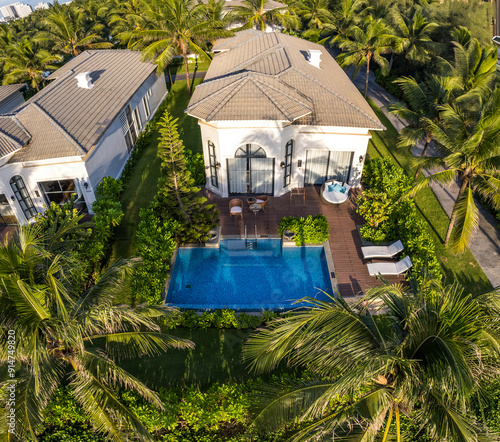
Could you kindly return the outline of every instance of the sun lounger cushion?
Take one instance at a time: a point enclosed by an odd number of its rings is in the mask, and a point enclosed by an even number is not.
[[[410,257],[408,256],[396,263],[391,262],[383,263],[377,263],[367,264],[368,271],[371,276],[376,276],[379,274],[388,276],[395,275],[399,275],[404,273],[412,267],[412,263]]]
[[[399,253],[404,250],[404,246],[400,240],[399,240],[388,246],[369,246],[361,247],[362,254],[364,259],[379,258],[389,258],[393,257]]]

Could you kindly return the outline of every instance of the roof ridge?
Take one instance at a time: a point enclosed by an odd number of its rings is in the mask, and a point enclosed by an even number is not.
[[[234,67],[229,73],[236,71],[239,69],[245,69],[245,66],[247,66],[259,60],[260,59],[265,57],[280,50],[282,50],[286,47],[283,44],[279,43],[279,44],[272,46],[264,51],[245,61]]]
[[[9,142],[16,146],[18,149],[18,150],[22,148],[23,146],[10,136],[1,129],[0,130],[0,136],[4,138]],[[5,156],[4,154],[3,156]]]
[[[294,120],[289,117],[283,108],[277,103],[272,100],[270,96],[266,93],[261,85],[265,84],[257,80],[252,82],[264,95],[275,107],[279,109],[282,114],[289,122],[293,122]]]
[[[21,130],[21,131],[25,133],[28,138],[29,139],[33,138],[32,137],[30,133],[18,119],[17,117],[17,113],[8,113],[10,114],[6,114],[0,115],[0,118],[4,117],[9,119],[13,121]]]
[[[230,87],[248,76],[248,73],[244,72],[240,72],[233,75],[240,75],[240,78],[215,91],[198,101],[192,105],[187,107],[185,111],[189,111],[189,109],[199,105],[199,104],[203,103],[212,97]],[[196,88],[200,87],[204,85],[209,85],[212,83],[212,79],[208,81],[203,83],[197,86],[196,87]],[[227,78],[228,77],[221,78],[223,77],[219,78],[213,81],[226,80]]]
[[[294,101],[305,107],[311,111],[313,110],[313,107],[311,107],[307,104],[302,102],[302,101],[295,98],[290,95],[280,91],[270,84],[267,84],[258,79],[255,80],[263,84],[278,93],[281,94],[285,95]],[[282,84],[287,88],[288,88],[292,90],[299,95],[301,95],[308,100],[312,105],[312,102],[309,97],[306,96],[302,94],[299,94],[297,90],[279,79],[275,77],[274,77],[278,82]]]
[[[294,66],[290,67],[297,72],[320,86],[328,92],[337,97],[359,112],[371,121],[377,124],[377,121],[370,116],[366,113],[358,106],[349,100],[335,92],[336,91],[331,90],[321,82],[313,78],[304,72]],[[284,72],[277,75],[282,76],[286,71]]]
[[[234,88],[234,91],[230,92],[219,104],[208,116],[210,119],[214,115],[220,111],[221,106],[229,101],[249,80],[248,76],[245,76],[240,79],[238,86]],[[217,92],[219,93],[228,88],[228,87],[232,85],[230,83],[228,86],[221,89]],[[216,94],[215,93],[212,95],[209,96],[212,97]],[[211,121],[207,119],[206,121]]]
[[[86,155],[85,149],[75,140],[46,112],[36,103],[31,103],[34,109],[35,109],[55,127],[72,145],[76,147],[76,148],[82,155]]]

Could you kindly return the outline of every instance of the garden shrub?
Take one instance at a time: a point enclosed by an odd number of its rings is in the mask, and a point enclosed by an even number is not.
[[[282,235],[284,231],[289,230],[295,233],[294,241],[298,247],[305,244],[319,244],[329,239],[329,227],[325,216],[321,215],[310,215],[305,218],[303,217],[285,217],[281,219],[278,229],[279,234]]]
[[[370,188],[364,191],[362,196],[358,197],[358,207],[357,212],[363,216],[365,223],[360,230],[361,236],[365,239],[374,243],[389,242],[400,239],[405,247],[404,253],[409,255],[413,264],[412,271],[418,275],[426,265],[429,273],[437,277],[441,277],[441,269],[435,253],[435,247],[431,237],[426,231],[426,225],[419,215],[415,204],[412,198],[402,198],[412,186],[412,178],[407,176],[402,168],[396,165],[388,158],[383,159],[377,158],[366,163],[363,177],[364,181]]]
[[[178,228],[178,224],[174,221],[162,219],[156,215],[155,211],[152,208],[140,209],[140,220],[137,230],[137,248],[139,256],[143,259],[140,267],[136,269],[132,285],[137,301],[142,302],[146,301],[151,304],[161,304],[164,287],[170,268],[170,262],[176,246],[175,233]]]
[[[205,185],[206,181],[205,169],[205,165],[203,155],[199,153],[192,153],[190,150],[186,149],[186,168],[190,173],[195,185]]]

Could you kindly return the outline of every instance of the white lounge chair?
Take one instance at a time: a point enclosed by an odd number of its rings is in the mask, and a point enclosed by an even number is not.
[[[337,181],[328,181],[323,184],[321,192],[324,199],[328,202],[332,204],[340,204],[346,201],[349,197],[349,193],[351,186],[347,184],[342,185],[342,183]],[[345,193],[332,191],[332,192],[328,191],[329,185],[333,185],[337,184],[345,188]]]
[[[404,273],[408,271],[412,267],[412,263],[410,257],[408,256],[396,263],[391,262],[383,263],[375,263],[367,264],[368,271],[370,276],[385,275],[389,276],[392,275],[399,275]]]
[[[391,258],[399,253],[404,250],[404,246],[400,240],[399,240],[388,246],[369,246],[361,247],[362,254],[364,259],[381,258]]]

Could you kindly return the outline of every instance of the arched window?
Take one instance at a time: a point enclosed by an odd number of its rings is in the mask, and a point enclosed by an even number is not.
[[[284,164],[285,162],[284,173],[284,187],[287,187],[291,182],[292,166],[293,144],[294,144],[293,140],[289,140],[286,145],[285,148],[285,159]]]
[[[10,185],[13,191],[15,196],[23,211],[25,216],[28,220],[34,216],[38,213],[36,209],[33,204],[32,200],[21,176],[18,175],[11,178]]]
[[[266,158],[266,153],[263,148],[256,144],[247,144],[238,148],[235,154],[235,158]]]
[[[208,141],[208,150],[209,162],[211,178],[211,182],[212,186],[218,188],[218,167],[220,167],[220,165],[217,161],[215,145],[212,141]]]

